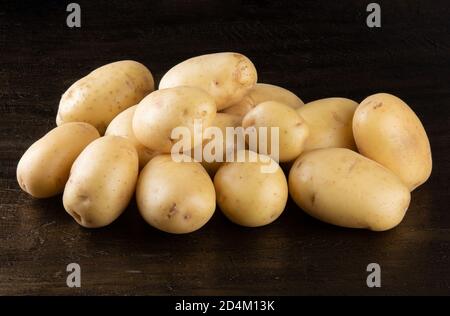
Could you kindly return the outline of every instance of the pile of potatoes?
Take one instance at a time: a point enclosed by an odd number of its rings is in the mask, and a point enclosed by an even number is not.
[[[410,202],[410,192],[426,181],[430,175],[432,167],[430,144],[421,122],[408,105],[393,95],[380,93],[369,96],[360,103],[344,98],[327,98],[305,104],[293,93],[281,87],[257,82],[257,72],[254,65],[246,56],[236,53],[215,53],[191,58],[176,65],[163,76],[156,91],[152,73],[142,64],[130,60],[116,62],[100,67],[74,83],[61,97],[56,121],[57,126],[36,142],[24,153],[17,166],[17,179],[21,188],[33,197],[46,198],[63,193],[63,207],[81,226],[92,228],[106,226],[115,220],[126,208],[135,193],[140,215],[152,226],[169,233],[187,233],[197,230],[207,223],[218,206],[228,219],[237,224],[250,227],[266,225],[277,219],[285,208],[289,194],[298,206],[314,218],[339,226],[383,231],[394,227],[402,221]],[[225,132],[226,127],[279,127],[279,160],[273,173],[263,172],[261,167],[272,160],[270,147],[267,155],[243,149],[236,153],[246,158],[244,162],[175,162],[170,154],[176,140],[171,137],[172,130],[180,125],[194,132],[194,120],[200,120],[203,128],[214,126]],[[192,149],[208,145],[207,139],[192,139]],[[256,162],[248,159],[251,153],[259,158]]]

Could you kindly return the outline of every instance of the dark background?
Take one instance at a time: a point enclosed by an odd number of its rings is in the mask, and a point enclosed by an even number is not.
[[[91,294],[244,295],[357,294],[450,294],[450,222],[448,182],[449,178],[450,28],[450,3],[446,1],[378,1],[382,8],[382,28],[372,30],[366,26],[366,6],[370,1],[295,1],[283,3],[274,1],[165,1],[140,2],[110,1],[79,1],[82,12],[82,28],[70,30],[66,25],[66,5],[71,1],[0,3],[0,294]],[[118,220],[108,227],[91,231],[78,226],[63,209],[60,197],[37,201],[19,190],[15,177],[17,162],[29,145],[55,126],[55,117],[60,96],[75,81],[101,65],[121,59],[134,59],[148,66],[158,81],[171,66],[191,56],[220,51],[236,51],[246,54],[257,66],[260,81],[285,87],[296,93],[306,102],[325,97],[340,96],[360,101],[366,96],[378,92],[390,92],[403,98],[420,117],[429,135],[433,153],[434,170],[428,182],[413,192],[411,206],[403,222],[395,229],[381,233],[340,228],[325,224],[308,217],[290,201],[286,210],[276,222],[266,227],[248,229],[232,224],[218,211],[204,228],[192,234],[178,236],[162,233],[149,226],[140,218],[134,202]],[[366,286],[366,266],[371,262],[380,263],[382,271],[382,288],[372,290]],[[78,262],[82,270],[82,286],[79,290],[66,287],[66,264]]]

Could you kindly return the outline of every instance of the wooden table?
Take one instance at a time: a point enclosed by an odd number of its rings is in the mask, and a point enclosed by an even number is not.
[[[2,4],[0,10],[0,294],[118,294],[217,295],[382,294],[450,294],[449,132],[450,80],[450,8],[446,1],[381,1],[382,28],[368,28],[366,6],[371,1],[316,1],[284,3],[273,1],[156,1],[151,3],[111,1],[81,1],[82,28],[68,28],[66,6],[71,1],[50,1],[45,4]],[[157,80],[173,65],[191,56],[220,51],[239,51],[250,57],[258,68],[260,81],[280,85],[294,91],[305,101],[334,96],[348,97],[358,101],[373,93],[384,91],[399,95],[416,111],[428,132],[433,152],[434,170],[428,182],[413,192],[411,206],[404,221],[395,229],[381,233],[340,228],[322,223],[309,217],[291,201],[280,219],[267,227],[248,229],[230,223],[218,210],[211,221],[201,230],[192,234],[179,236],[162,233],[150,227],[141,219],[133,202],[119,219],[107,228],[90,230],[79,227],[63,209],[60,196],[44,200],[33,199],[19,189],[15,177],[16,165],[26,148],[55,125],[55,117],[60,96],[73,82],[100,65],[122,59],[133,59],[148,65]],[[80,263],[82,272],[82,288],[68,288],[66,266],[72,262]],[[382,288],[367,288],[367,265],[372,262],[381,264]]]

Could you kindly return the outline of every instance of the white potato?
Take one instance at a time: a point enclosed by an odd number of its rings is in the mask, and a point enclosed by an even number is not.
[[[100,136],[97,130],[92,126],[86,123],[79,122],[77,123],[73,122],[57,127],[53,129],[29,147],[20,160],[17,167],[17,180],[21,188],[26,192],[36,198],[44,198],[53,196],[62,192],[69,177],[70,170],[74,161],[87,145]]]
[[[278,164],[267,156],[254,153],[258,158],[257,161],[251,161],[249,151],[245,151],[245,161],[241,162],[237,161],[224,163],[219,169],[215,175],[214,180],[214,184],[216,191],[218,205],[227,218],[233,222],[242,226],[255,227],[266,225],[274,221],[280,216],[284,209],[287,202],[288,194],[288,188],[286,178]],[[268,165],[267,159],[272,164],[276,166],[271,172],[265,172],[263,167]]]
[[[134,145],[127,138],[109,135],[99,138],[86,147],[72,166],[71,173],[63,194],[63,202],[65,210],[82,226],[90,228],[100,227],[108,225],[112,222],[124,211],[133,195],[138,175],[138,156]]]
[[[308,151],[321,148],[328,148],[332,147],[347,148],[354,150],[356,147],[352,131],[352,122],[353,116],[358,104],[350,99],[333,97],[322,99],[307,103],[306,105],[298,109],[297,112],[305,121],[309,129],[309,135],[304,146],[304,150]]]
[[[214,186],[209,176],[202,166],[197,162],[177,162],[173,161],[171,155],[161,155],[152,159],[141,172],[137,186],[136,193],[136,198],[139,210],[143,218],[152,226],[163,231],[176,234],[189,233],[199,229],[207,223],[212,216],[215,210],[215,195]]]
[[[214,98],[218,111],[241,100],[244,96],[257,82],[257,74],[254,64],[245,56],[238,53],[224,52],[193,57],[178,64],[169,70],[162,78],[159,85],[159,89],[171,88],[179,86],[192,86],[200,88],[206,91]]]
[[[163,153],[170,153],[174,144],[179,140],[172,138],[172,131],[176,128],[184,127],[187,128],[190,136],[190,149],[202,143],[202,137],[196,138],[195,135],[194,125],[197,120],[202,126],[202,131],[211,125],[216,115],[216,106],[213,99],[203,90],[198,88],[185,86],[180,87],[158,90],[145,97],[137,106],[133,119],[133,130],[135,135],[139,142],[151,150]]]
[[[302,154],[294,163],[289,174],[289,191],[294,201],[311,216],[328,223],[344,227],[355,228],[364,228],[375,231],[382,231],[390,229],[399,224],[403,218],[410,203],[410,193],[407,187],[390,171],[379,164],[353,151],[343,148],[328,148],[315,150]]]
[[[96,69],[70,86],[68,90],[63,94],[60,102],[56,122],[58,126],[68,122],[86,122],[91,124],[98,129],[101,135],[105,132],[106,128],[115,116],[124,110],[136,104],[145,96],[154,90],[154,81],[151,72],[143,65],[135,61],[128,60],[124,60],[105,65]]]

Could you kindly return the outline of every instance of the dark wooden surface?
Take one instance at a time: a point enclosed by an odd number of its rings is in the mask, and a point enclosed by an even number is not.
[[[18,3],[1,2],[0,12],[0,294],[108,294],[229,295],[252,294],[280,295],[323,294],[450,294],[449,125],[450,90],[450,9],[447,1],[382,1],[382,28],[370,29],[365,25],[367,1],[302,1],[283,4],[275,1],[158,1],[143,3],[120,1],[80,1],[82,10],[82,28],[70,30],[65,24],[65,1]],[[45,200],[35,200],[19,190],[15,177],[16,164],[29,145],[53,127],[59,98],[68,86],[94,68],[106,63],[127,58],[143,62],[152,70],[157,80],[173,65],[188,57],[218,51],[239,51],[250,57],[258,68],[260,81],[280,85],[290,89],[306,101],[333,96],[349,97],[359,101],[369,94],[384,91],[398,95],[408,102],[421,119],[428,133],[433,150],[434,170],[429,181],[413,193],[411,205],[404,221],[395,229],[382,233],[333,227],[310,218],[290,201],[284,214],[272,225],[256,229],[248,229],[232,224],[218,211],[204,228],[193,234],[178,236],[162,233],[145,224],[133,203],[118,220],[105,228],[90,231],[79,226],[64,212],[60,196]],[[371,262],[380,263],[382,271],[382,288],[369,290],[366,285],[366,265]],[[82,270],[82,288],[73,290],[66,286],[66,264],[78,262]]]

